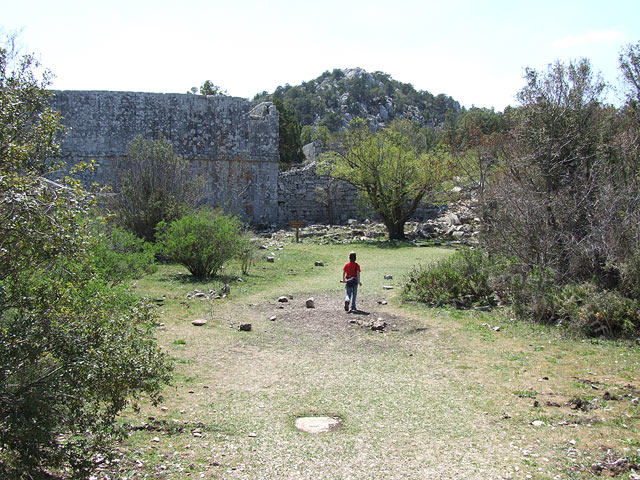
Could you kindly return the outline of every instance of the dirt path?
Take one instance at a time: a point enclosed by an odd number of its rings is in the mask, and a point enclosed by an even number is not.
[[[459,368],[464,361],[466,349],[435,321],[426,321],[396,307],[377,303],[381,297],[362,290],[359,314],[344,313],[341,295],[312,292],[297,294],[288,303],[278,303],[276,299],[248,304],[223,313],[221,322],[234,327],[233,317],[251,321],[252,332],[234,334],[227,348],[205,357],[198,355],[194,360],[204,364],[214,389],[206,404],[216,405],[216,416],[221,423],[232,422],[233,434],[216,446],[214,456],[225,459],[226,471],[219,478],[297,478],[320,479],[410,478],[469,479],[509,478],[508,470],[517,463],[504,420],[486,412],[486,392],[481,402],[477,398],[483,387],[468,370]],[[341,419],[342,427],[336,431],[315,435],[299,432],[293,426],[296,418],[303,416],[328,416]],[[372,330],[369,323],[382,321],[387,325],[382,332]],[[315,309],[306,308],[305,299],[314,297]]]
[[[513,323],[499,314],[448,312],[400,306],[392,297],[398,290],[382,291],[382,272],[392,269],[384,265],[359,292],[360,315],[344,312],[343,288],[331,280],[335,269],[272,285],[250,296],[233,297],[213,304],[206,327],[192,327],[191,320],[207,308],[183,301],[185,293],[174,296],[175,307],[158,333],[160,342],[176,360],[176,379],[161,407],[147,407],[143,412],[146,424],[132,432],[120,468],[131,478],[186,478],[255,479],[540,479],[588,478],[591,465],[604,459],[614,464],[619,456],[639,451],[638,410],[631,400],[640,395],[640,387],[631,379],[639,369],[633,350],[564,339],[551,331]],[[303,433],[295,428],[296,418],[323,416],[340,419],[340,428],[320,434]],[[582,398],[590,408],[574,408],[572,398]],[[606,389],[619,398],[615,402],[602,399]],[[240,323],[251,323],[251,331],[238,331]],[[277,297],[291,293],[293,298],[282,304]],[[372,330],[371,323],[386,324],[383,330]],[[313,296],[315,308],[307,308],[305,302]]]

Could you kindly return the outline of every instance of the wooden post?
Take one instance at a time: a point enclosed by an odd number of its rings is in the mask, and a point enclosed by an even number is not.
[[[301,228],[305,228],[306,226],[306,222],[304,221],[290,221],[290,228],[295,228],[296,230],[296,243],[299,243],[299,229]]]

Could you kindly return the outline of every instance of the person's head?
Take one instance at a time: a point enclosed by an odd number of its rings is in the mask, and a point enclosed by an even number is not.
[[[349,256],[349,260],[353,262],[357,261],[356,260],[356,253],[352,251],[353,252],[350,252]]]

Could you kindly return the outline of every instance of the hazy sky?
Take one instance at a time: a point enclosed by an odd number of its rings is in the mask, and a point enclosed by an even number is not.
[[[56,76],[52,88],[80,90],[112,90],[183,93],[208,79],[234,96],[250,98],[262,90],[273,91],[278,85],[294,85],[315,78],[327,69],[356,67],[388,73],[395,79],[435,94],[448,94],[465,106],[495,107],[498,111],[515,102],[513,97],[522,86],[525,66],[544,70],[549,63],[587,57],[612,85],[618,82],[617,60],[622,46],[640,41],[640,2],[636,0],[529,1],[413,0],[378,1],[374,0],[264,0],[170,0],[113,0],[97,2],[90,0],[23,0],[4,2],[0,15],[0,27],[6,32],[21,30],[20,40],[25,51],[34,53]]]

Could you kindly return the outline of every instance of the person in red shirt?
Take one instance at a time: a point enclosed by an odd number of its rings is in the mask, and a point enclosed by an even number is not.
[[[356,261],[356,253],[352,251],[349,255],[349,262],[344,265],[343,269],[342,282],[346,284],[345,311],[349,312],[349,305],[351,302],[351,311],[357,311],[356,304],[356,300],[358,285],[362,286],[360,279],[360,274],[361,270],[360,266]]]

